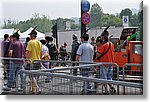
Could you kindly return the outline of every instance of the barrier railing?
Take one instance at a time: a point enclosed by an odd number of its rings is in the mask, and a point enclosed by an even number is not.
[[[123,76],[122,74],[123,81],[129,81],[127,82],[131,81],[130,82],[138,83],[142,83],[143,85],[143,64],[128,63],[127,63],[123,65]],[[126,91],[128,91],[127,87],[126,89],[124,85],[123,90],[124,95]],[[143,87],[140,89],[141,93],[143,93]]]
[[[93,72],[97,66],[98,68],[97,67],[98,71],[95,71],[101,73],[102,73],[100,69],[100,66],[106,65],[113,66],[117,67],[117,73],[115,73],[117,76],[116,80],[119,80],[119,66],[115,63],[110,63],[106,62],[102,63],[90,62],[83,62],[67,61],[50,61],[50,63],[57,63],[62,64],[60,63],[68,64],[72,65],[74,63],[79,65],[81,66],[76,66],[60,67],[54,67],[56,68],[49,70],[44,70],[46,69],[42,70],[35,71],[37,72],[46,72],[50,71],[54,73],[54,72],[56,73],[60,72],[58,73],[62,73],[63,71],[63,74],[65,69],[66,70],[68,71],[65,71],[65,72],[65,74],[74,75],[73,72],[73,70],[79,70],[77,75],[82,75],[82,73],[88,73],[91,75],[88,77],[96,77],[94,76],[98,73],[95,73],[93,76]],[[41,63],[46,61],[41,61],[37,60],[32,63]],[[119,86],[117,86],[117,91],[118,89],[117,93],[119,94]],[[101,78],[100,75],[102,74],[98,75],[99,77],[97,78]],[[85,69],[89,69],[90,71],[85,70]],[[112,72],[111,72],[111,74],[114,74]],[[68,72],[67,74],[66,72]],[[110,75],[112,76],[114,75],[112,75]]]
[[[106,80],[102,79],[87,77],[74,76],[70,75],[54,73],[42,72],[33,71],[23,70],[23,71],[26,75],[30,75],[30,74],[38,76],[40,76],[38,83],[39,85],[40,86],[45,88],[41,89],[41,94],[46,94],[50,95],[54,94],[59,95],[71,95],[73,94],[78,95],[82,94],[82,92],[83,86],[82,88],[83,82],[86,82],[95,83],[95,82],[103,84],[110,84],[122,86],[130,87],[131,93],[134,89],[134,94],[142,94],[136,89],[142,88],[143,86],[142,84],[136,83],[127,82],[119,81]],[[89,91],[88,89],[87,93],[83,93],[84,94],[86,95],[91,94],[89,95],[94,94],[94,95],[98,94],[100,95],[104,93],[101,91],[100,91],[97,93],[95,93],[95,90],[90,90],[91,93],[88,93]],[[53,78],[50,83],[44,83],[44,81],[43,80],[48,76],[53,77]],[[30,94],[29,90],[30,88],[31,87],[26,87],[24,92],[26,92],[23,94]],[[28,82],[25,83],[28,84]],[[122,93],[121,91],[120,93]]]
[[[21,84],[23,81],[23,77],[24,77],[23,73],[20,72],[21,69],[25,69],[23,68],[26,67],[27,63],[31,63],[31,60],[22,58],[14,58],[0,57],[0,61],[1,75],[2,75],[0,79],[1,81],[1,90],[13,92],[14,90],[14,92],[17,90],[13,89],[17,87],[18,90],[18,86],[20,89],[22,84]],[[20,76],[20,78],[15,78],[19,76]],[[30,65],[29,67],[31,67]]]
[[[6,58],[2,58],[0,57],[1,60],[19,60],[24,62],[24,67],[27,67],[27,62],[30,62],[28,68],[22,69],[17,72],[15,82],[16,80],[16,87],[13,91],[19,94],[32,94],[34,93],[30,93],[30,91],[33,85],[33,81],[35,81],[36,80],[38,85],[40,89],[41,94],[56,94],[54,95],[61,94],[69,94],[67,95],[76,94],[82,94],[86,95],[91,94],[95,95],[98,94],[105,94],[106,90],[104,89],[104,85],[107,84],[111,84],[115,87],[117,92],[116,93],[112,93],[110,89],[108,94],[136,94],[140,95],[142,94],[141,89],[143,89],[143,84],[141,83],[127,82],[123,81],[119,81],[119,66],[115,63],[106,63],[86,62],[66,61],[40,61],[38,60],[31,63],[31,61],[26,59]],[[117,73],[113,73],[113,74],[117,74],[117,78],[114,79],[116,80],[105,80],[100,77],[98,78],[94,76],[98,73],[94,73],[98,71],[101,75],[100,67],[103,66],[110,66],[117,67]],[[44,67],[40,65],[44,62],[55,63],[59,65],[53,67],[51,63],[50,69],[42,68]],[[23,73],[24,77],[23,83],[19,77],[20,73]],[[87,76],[81,76],[83,75],[83,71],[85,71],[85,73],[89,73],[89,75]],[[73,73],[75,69],[78,71],[76,75]],[[23,87],[23,91],[17,90],[21,87]],[[98,84],[98,86],[95,90],[95,84]],[[125,71],[123,71],[123,78],[125,75]],[[78,66],[73,66],[71,65],[75,64]],[[87,88],[90,84],[91,88]],[[65,66],[62,67],[62,62]],[[125,90],[130,90],[126,93]],[[35,80],[31,79],[35,77]],[[84,70],[85,69],[91,69],[89,70]],[[46,79],[51,79],[49,80],[44,80]],[[124,65],[124,69],[126,65]],[[99,70],[94,70],[97,69]]]

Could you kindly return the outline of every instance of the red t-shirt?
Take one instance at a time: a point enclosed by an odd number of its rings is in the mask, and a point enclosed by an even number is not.
[[[111,42],[107,42],[107,43],[104,44],[99,46],[97,50],[98,53],[102,54],[106,52],[107,51],[108,47],[109,49],[107,53],[100,58],[99,62],[113,62],[114,61],[113,56],[114,46]],[[109,47],[109,43],[110,43],[110,48]]]

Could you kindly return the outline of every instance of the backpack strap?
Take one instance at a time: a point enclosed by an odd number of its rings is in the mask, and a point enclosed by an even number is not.
[[[107,50],[98,57],[97,60],[101,60],[99,59],[101,58],[109,51],[111,44],[109,41],[109,46]]]

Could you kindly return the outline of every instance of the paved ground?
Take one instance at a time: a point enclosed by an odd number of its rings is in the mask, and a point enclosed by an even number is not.
[[[1,66],[2,66],[0,62],[0,93],[2,92],[3,82],[3,68]]]

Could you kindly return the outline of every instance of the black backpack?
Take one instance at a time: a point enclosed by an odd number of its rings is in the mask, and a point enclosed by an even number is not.
[[[78,49],[80,45],[81,44],[77,41],[74,42],[76,46],[72,54],[71,55],[72,60],[75,61],[76,57],[76,54]]]
[[[77,51],[81,43],[77,42],[74,42],[77,44],[76,51]]]
[[[52,44],[48,44],[45,46],[47,46],[49,50],[49,54],[52,55],[57,55],[58,54],[57,51],[56,46],[53,42]]]

